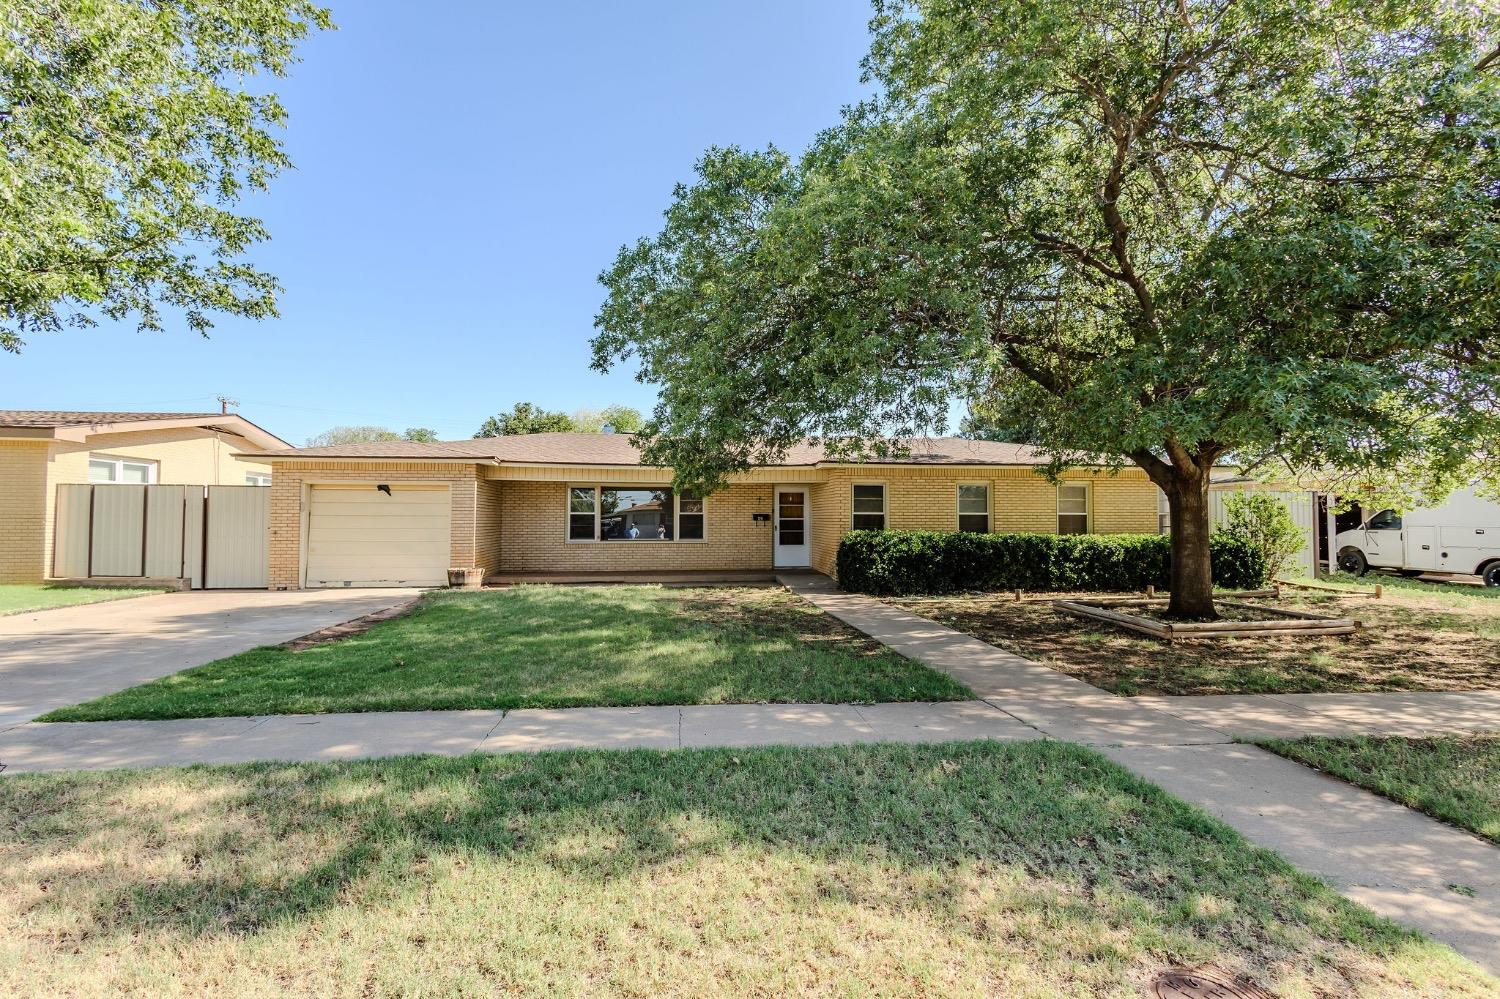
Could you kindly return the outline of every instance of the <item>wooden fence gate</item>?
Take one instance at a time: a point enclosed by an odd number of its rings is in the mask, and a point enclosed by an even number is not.
[[[267,545],[270,488],[251,486],[59,484],[54,525],[53,576],[63,578],[178,578],[190,580],[192,588],[265,588],[267,581]]]

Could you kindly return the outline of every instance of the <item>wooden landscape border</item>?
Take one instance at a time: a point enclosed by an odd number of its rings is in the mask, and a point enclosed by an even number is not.
[[[1336,618],[1303,611],[1295,611],[1232,600],[1221,600],[1225,605],[1254,608],[1286,619],[1269,621],[1161,622],[1137,615],[1123,613],[1101,605],[1069,600],[1058,600],[1053,606],[1072,616],[1100,621],[1169,642],[1190,638],[1251,637],[1288,634],[1309,635],[1333,635],[1352,634],[1360,630],[1360,622],[1350,618]]]

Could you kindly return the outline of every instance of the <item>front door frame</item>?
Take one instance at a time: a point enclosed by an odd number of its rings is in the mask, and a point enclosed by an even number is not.
[[[788,483],[772,486],[772,559],[774,568],[803,568],[811,566],[811,490],[807,484]],[[783,491],[800,493],[802,497],[802,545],[782,545],[781,495]]]

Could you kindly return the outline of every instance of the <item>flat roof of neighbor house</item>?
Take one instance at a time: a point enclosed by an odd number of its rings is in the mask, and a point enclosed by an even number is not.
[[[494,463],[621,466],[642,464],[640,453],[627,434],[552,432],[443,442],[421,443],[401,440],[259,452],[256,459],[434,460]],[[1042,466],[1050,459],[1038,449],[1024,445],[949,437],[904,439],[907,455],[871,458],[861,464],[918,465],[979,465]],[[803,444],[792,447],[777,467],[805,467],[845,463],[829,457],[821,445]]]
[[[89,435],[109,433],[121,433],[144,430],[196,427],[230,433],[243,438],[261,450],[288,449],[290,445],[237,413],[205,412],[68,411],[0,410],[0,438],[59,439],[81,442]]]

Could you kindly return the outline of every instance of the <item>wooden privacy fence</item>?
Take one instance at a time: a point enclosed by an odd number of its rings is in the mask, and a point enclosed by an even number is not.
[[[59,484],[56,500],[53,576],[63,578],[134,577],[189,580],[192,588],[257,588],[266,586],[270,488],[250,486]]]

